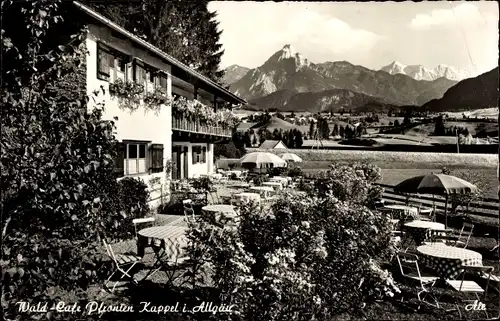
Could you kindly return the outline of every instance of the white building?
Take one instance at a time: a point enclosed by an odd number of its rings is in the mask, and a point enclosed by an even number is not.
[[[89,54],[86,61],[86,82],[87,92],[90,96],[95,91],[104,88],[105,111],[104,118],[110,120],[115,119],[116,137],[120,144],[117,166],[121,172],[120,176],[140,178],[147,182],[156,177],[164,182],[166,176],[164,170],[171,161],[173,168],[171,175],[173,179],[191,178],[214,172],[214,144],[229,140],[233,130],[222,121],[231,113],[222,114],[221,106],[235,106],[246,102],[206,77],[195,71],[82,4],[75,2],[75,6],[82,12],[89,31],[85,43]],[[159,105],[158,112],[144,108],[143,95],[136,110],[125,108],[130,101],[110,90],[110,84],[119,84],[124,84],[128,82],[142,85],[147,93],[161,92],[169,97],[183,97],[189,102],[198,101],[198,108],[209,111],[213,115],[218,111],[218,116],[205,122],[186,117],[186,110],[180,113],[179,105],[166,103]],[[152,195],[152,200],[158,199],[159,195]]]

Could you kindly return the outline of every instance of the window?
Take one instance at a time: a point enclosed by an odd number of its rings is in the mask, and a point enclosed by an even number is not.
[[[114,68],[114,57],[109,50],[101,45],[98,45],[98,57],[97,61],[98,67],[98,73],[97,75],[98,79],[110,81],[111,72],[111,68]]]
[[[126,150],[127,152],[124,159],[124,174],[127,175],[146,173],[148,170],[147,165],[146,154],[146,150],[149,142],[126,142]]]
[[[192,149],[192,162],[193,164],[202,163],[206,163],[206,147],[198,146],[193,146]]]
[[[122,54],[103,45],[99,43],[98,46],[98,57],[97,61],[98,67],[97,78],[103,80],[113,82],[118,79],[125,81],[127,80],[127,63],[128,59]]]
[[[144,85],[146,88],[146,77],[147,77],[145,68],[143,63],[137,60],[135,60],[134,67],[134,80],[136,83]]]
[[[201,146],[192,146],[192,163],[194,164],[201,163]]]
[[[167,89],[167,83],[168,83],[167,79],[168,79],[166,74],[160,73],[158,76],[157,85],[165,89]]]

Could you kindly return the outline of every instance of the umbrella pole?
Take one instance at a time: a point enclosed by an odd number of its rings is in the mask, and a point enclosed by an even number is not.
[[[445,204],[445,228],[448,228],[447,223],[447,211],[448,199],[448,195],[446,195]]]

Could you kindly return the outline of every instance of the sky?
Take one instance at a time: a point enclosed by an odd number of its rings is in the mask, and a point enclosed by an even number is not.
[[[498,24],[499,14],[497,1],[409,2],[346,2],[342,3],[314,2],[248,2],[214,1],[209,3],[208,10],[217,12],[216,18],[222,31],[220,42],[225,50],[220,67],[225,68],[234,64],[251,68],[259,67],[274,53],[279,50],[286,44],[291,44],[294,49],[310,61],[316,63],[345,60],[358,65],[377,70],[393,61],[397,61],[406,65],[422,65],[428,68],[433,68],[440,64],[444,64],[465,70],[472,77],[495,68],[498,64]]]

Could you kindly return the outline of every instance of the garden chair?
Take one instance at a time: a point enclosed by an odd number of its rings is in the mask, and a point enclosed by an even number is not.
[[[193,203],[191,199],[187,199],[182,201],[184,210],[184,214],[187,220],[191,218],[194,219],[195,217],[195,212],[193,207],[192,204]]]
[[[135,234],[137,249],[137,255],[141,257],[144,256],[144,249],[146,246],[147,241],[142,238],[140,238],[138,234],[137,225],[141,224],[150,223],[154,223],[155,221],[155,217],[146,217],[148,218],[143,218],[133,219],[132,222],[134,226]],[[141,242],[145,242],[142,245]]]
[[[460,231],[458,236],[454,236],[451,230],[446,230],[446,236],[437,236],[435,241],[442,241],[448,244],[448,245],[463,248],[467,248],[469,241],[473,231],[474,225],[470,223],[465,222],[462,227]]]
[[[138,239],[137,226],[139,224],[150,223],[154,223],[155,221],[155,217],[146,217],[148,218],[143,218],[133,219],[132,222],[134,226],[135,233],[136,239]]]
[[[462,280],[451,280],[447,279],[446,282],[454,290],[462,294],[464,298],[468,294],[475,294],[475,300],[465,300],[473,302],[477,300],[479,302],[483,302],[480,295],[482,294],[483,299],[486,297],[488,288],[492,273],[494,269],[492,266],[462,266],[464,271],[462,274]],[[465,279],[466,276],[474,276],[478,274],[483,275],[486,280],[486,285],[485,290],[478,284],[474,281]],[[464,307],[464,305],[456,303],[456,307],[461,319],[462,317],[462,312],[460,306]],[[488,318],[487,308],[484,311],[486,315],[486,318]]]
[[[135,265],[141,261],[141,257],[135,255],[129,254],[115,254],[111,245],[109,244],[103,238],[103,243],[106,249],[108,255],[114,263],[115,269],[105,282],[104,284],[105,288],[109,290],[108,284],[113,276],[118,272],[120,272],[121,276],[119,280],[115,282],[110,292],[113,293],[118,283],[125,277],[129,278],[133,283],[137,285],[138,281],[131,275],[128,273],[133,269]]]
[[[439,278],[436,276],[428,274],[422,274],[418,262],[418,256],[414,254],[405,252],[398,252],[397,257],[398,262],[402,276],[409,279],[413,282],[417,281],[420,285],[420,291],[416,294],[419,301],[430,305],[439,308],[439,302],[432,294],[428,289],[433,286]],[[431,296],[435,303],[435,305],[431,303],[423,300],[427,296]],[[421,298],[421,296],[424,292],[424,294]]]

